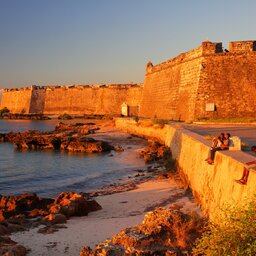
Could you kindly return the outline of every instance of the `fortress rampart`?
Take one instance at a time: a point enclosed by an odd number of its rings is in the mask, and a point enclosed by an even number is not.
[[[13,89],[4,89],[2,92],[1,104],[1,108],[6,107],[14,113],[29,113],[30,109],[31,98],[32,94],[32,88],[30,87],[25,87],[27,88]]]
[[[2,95],[1,108],[6,107],[14,113],[25,113],[59,114],[67,113],[76,115],[91,114],[98,114],[102,115],[111,114],[120,114],[122,103],[126,102],[130,106],[138,106],[141,100],[142,90],[142,84],[112,84],[110,85],[82,85],[60,86],[48,86],[42,87],[34,86],[18,89],[7,89],[3,90]]]
[[[143,94],[140,111],[140,116],[161,118],[166,119],[176,119],[192,121],[196,118],[213,117],[245,117],[243,116],[255,117],[256,97],[256,41],[244,41],[242,42],[230,42],[229,46],[229,50],[222,50],[222,43],[203,42],[201,46],[188,52],[180,54],[179,56],[155,66],[151,63],[147,63]]]
[[[120,114],[122,102],[126,102],[129,106],[138,106],[140,102],[142,93],[142,87],[139,85],[123,85],[109,85],[79,86],[69,87],[47,88],[46,90],[45,105],[44,114],[60,114],[64,112],[72,114],[108,114]]]
[[[136,107],[136,114],[142,117],[191,121],[197,119],[211,117],[256,117],[256,41],[229,42],[229,50],[223,50],[222,42],[214,43],[205,40],[198,48],[189,51],[155,66],[149,62],[146,67],[144,84],[133,84],[52,86],[40,87],[33,86],[19,89],[6,89],[2,91],[1,108],[6,107],[16,113],[30,113],[61,114],[65,112],[76,115],[91,114],[120,114],[122,102],[132,107]]]

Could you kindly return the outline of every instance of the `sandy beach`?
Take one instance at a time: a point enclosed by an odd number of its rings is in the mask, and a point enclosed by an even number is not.
[[[156,180],[148,181],[138,185],[137,189],[125,192],[96,197],[97,202],[101,205],[103,209],[99,211],[90,213],[85,217],[73,217],[64,225],[68,228],[63,228],[52,234],[41,234],[37,232],[40,227],[32,229],[28,231],[16,233],[11,236],[13,240],[26,247],[31,249],[28,255],[38,255],[42,256],[51,255],[57,256],[62,255],[78,255],[83,246],[88,246],[93,247],[100,242],[110,238],[115,234],[119,232],[126,227],[132,226],[141,222],[145,213],[158,207],[169,207],[171,206],[179,208],[183,211],[188,213],[194,211],[201,213],[199,208],[196,204],[191,196],[186,195],[185,191],[172,180]]]

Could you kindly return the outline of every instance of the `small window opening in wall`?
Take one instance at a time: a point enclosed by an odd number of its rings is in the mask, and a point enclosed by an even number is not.
[[[204,109],[208,112],[212,112],[216,110],[216,108],[215,103],[206,103],[206,108]]]
[[[254,41],[253,44],[253,51],[256,51],[256,41]]]

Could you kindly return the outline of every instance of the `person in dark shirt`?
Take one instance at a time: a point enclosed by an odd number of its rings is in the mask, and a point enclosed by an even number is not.
[[[209,159],[208,157],[207,161],[209,164],[213,164],[214,163],[214,159],[216,151],[224,150],[228,150],[229,148],[230,143],[230,139],[229,139],[231,135],[229,134],[231,133],[225,133],[224,138],[220,144],[220,145],[211,149],[209,153]]]

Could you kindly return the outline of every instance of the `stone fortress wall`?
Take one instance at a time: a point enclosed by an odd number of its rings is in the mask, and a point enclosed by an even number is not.
[[[30,109],[30,105],[31,101],[32,91],[31,87],[24,87],[26,88],[14,89],[6,89],[2,90],[1,107],[2,108],[6,107],[14,113],[29,113]]]
[[[139,116],[153,118],[181,120],[190,121],[207,117],[256,117],[256,41],[229,42],[229,50],[223,50],[222,43],[213,43],[205,40],[199,47],[155,66],[151,63],[147,63],[144,85],[140,84],[85,85],[32,87],[17,89],[3,89],[0,108],[6,107],[16,113],[33,113],[56,114],[68,113],[77,115],[88,114],[120,114],[123,102],[137,111]],[[139,107],[139,112],[135,109]]]
[[[213,43],[206,41],[201,44],[198,48],[182,54],[172,59],[155,66],[150,63],[147,65],[141,106],[140,111],[140,115],[146,117],[153,117],[167,119],[177,119],[190,121],[197,118],[212,117],[256,117],[255,109],[256,105],[256,41],[229,42],[229,50],[223,50],[222,43]]]
[[[113,114],[120,114],[121,106],[125,101],[130,106],[138,106],[141,100],[142,90],[142,84],[113,84],[111,85],[83,85],[61,86],[48,86],[42,87],[34,86],[18,89],[4,89],[2,95],[1,108],[6,107],[14,113],[25,113],[48,114],[50,115],[67,113],[75,115],[94,114],[102,115]]]
[[[121,114],[121,107],[122,103],[126,102],[129,106],[138,106],[141,100],[142,90],[142,86],[137,84],[131,85],[126,84],[126,85],[117,84],[115,85],[104,85],[84,86],[62,87],[54,87],[46,89],[45,103],[44,114],[60,114],[64,112],[71,114],[98,114],[102,115],[107,114]]]

